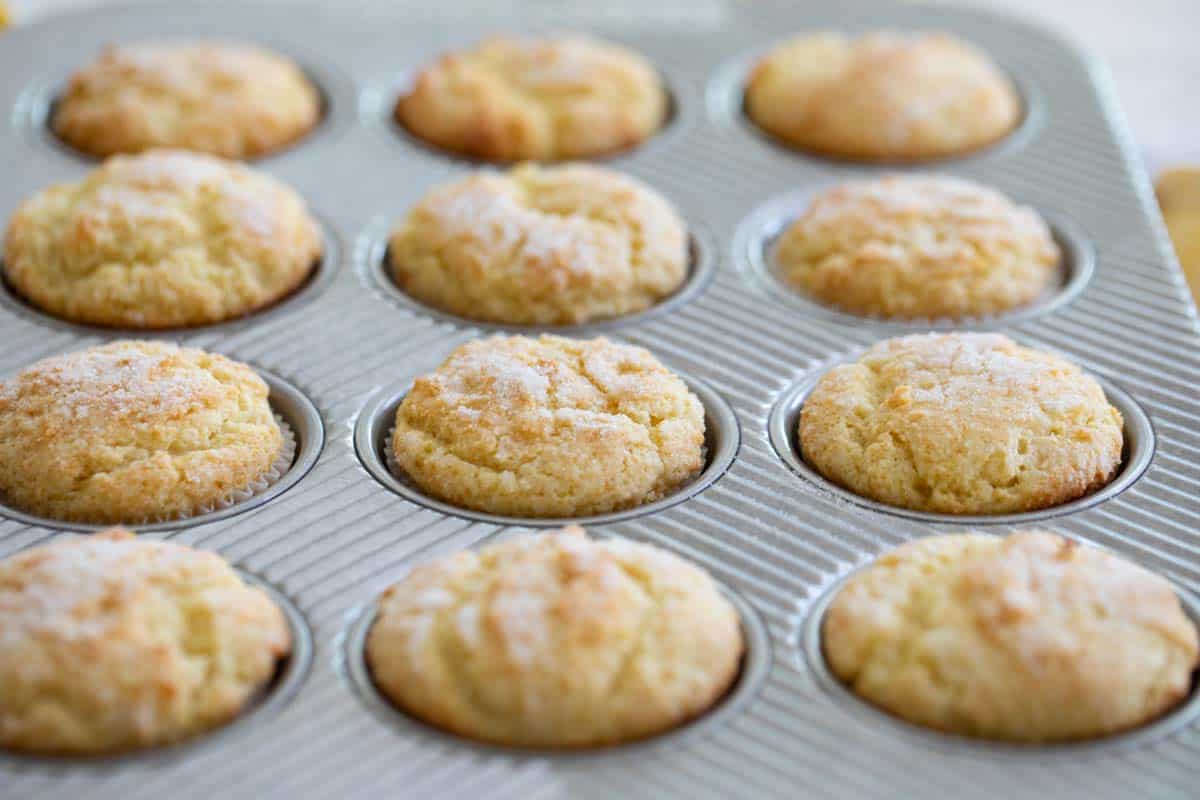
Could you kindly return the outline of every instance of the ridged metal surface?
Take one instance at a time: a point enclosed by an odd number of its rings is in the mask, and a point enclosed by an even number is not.
[[[294,599],[313,633],[315,662],[297,693],[279,712],[225,741],[113,763],[33,763],[0,758],[0,798],[284,798],[463,797],[538,798],[1195,796],[1200,770],[1200,726],[1194,721],[1153,740],[1096,752],[975,748],[881,724],[825,690],[807,665],[801,636],[810,605],[831,584],[887,547],[921,535],[964,527],[884,515],[835,498],[802,480],[778,457],[767,436],[768,416],[783,392],[815,368],[891,333],[885,326],[805,312],[748,276],[732,241],[741,222],[771,198],[873,169],[794,155],[765,141],[738,117],[735,90],[750,59],[787,32],[833,26],[859,30],[883,26],[952,29],[980,43],[1014,74],[1031,106],[1031,117],[1013,141],[937,168],[987,183],[1070,224],[1096,253],[1095,273],[1076,295],[1053,311],[999,326],[1024,342],[1060,350],[1130,394],[1152,418],[1158,448],[1145,475],[1118,496],[1051,523],[1064,532],[1121,552],[1192,590],[1199,589],[1200,367],[1196,321],[1104,75],[1069,44],[1034,27],[977,12],[844,0],[838,3],[717,0],[653,3],[623,0],[579,6],[546,1],[399,4],[378,0],[298,7],[262,1],[100,9],[15,32],[0,43],[0,106],[12,114],[1,134],[0,218],[49,181],[79,178],[91,165],[48,140],[38,120],[70,70],[106,43],[162,34],[227,34],[255,39],[297,56],[328,93],[330,117],[318,135],[257,166],[294,184],[326,223],[343,256],[329,285],[306,302],[231,328],[213,328],[179,337],[270,370],[300,387],[322,413],[327,442],[311,472],[290,490],[245,514],[158,535],[217,551]],[[355,259],[377,247],[380,220],[395,219],[429,187],[472,168],[399,137],[386,119],[393,90],[412,70],[443,50],[513,26],[531,29],[581,27],[628,43],[653,57],[674,91],[678,110],[669,132],[607,163],[653,183],[711,238],[716,273],[702,294],[668,313],[612,330],[611,335],[646,346],[722,394],[738,416],[742,446],[726,474],[700,494],[654,514],[596,528],[654,543],[696,560],[752,604],[770,636],[770,667],[751,700],[718,723],[669,747],[633,747],[576,757],[491,751],[387,721],[367,708],[339,667],[356,612],[416,562],[512,532],[510,528],[443,515],[406,501],[373,479],[354,452],[356,417],[377,392],[439,362],[452,347],[483,332],[402,307],[388,297]],[[0,375],[41,357],[93,344],[100,338],[0,308]],[[0,556],[62,533],[0,518]]]

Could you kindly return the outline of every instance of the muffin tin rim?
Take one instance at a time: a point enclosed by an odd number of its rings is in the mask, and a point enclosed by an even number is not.
[[[822,638],[823,623],[830,605],[849,580],[872,566],[890,547],[870,557],[823,587],[807,605],[799,625],[790,637],[789,647],[799,669],[807,671],[824,696],[837,708],[841,716],[852,720],[857,727],[882,737],[898,737],[929,750],[978,758],[1026,759],[1098,757],[1135,749],[1172,736],[1200,718],[1200,667],[1193,670],[1188,695],[1159,716],[1133,728],[1101,736],[1063,742],[1024,743],[970,736],[937,730],[907,720],[875,705],[860,696],[835,676],[825,657]],[[1156,571],[1148,570],[1170,583],[1188,620],[1200,632],[1200,598],[1174,580]],[[1077,541],[1083,546],[1113,552],[1107,548],[1072,534],[1054,529],[1055,534]],[[1123,554],[1113,553],[1131,563],[1138,563]],[[929,536],[946,535],[940,531],[934,531]]]
[[[149,767],[195,756],[206,749],[226,745],[250,733],[279,714],[299,695],[313,668],[316,651],[316,639],[308,619],[293,599],[273,582],[240,564],[226,562],[246,584],[262,590],[282,613],[291,635],[291,650],[287,657],[277,660],[276,671],[268,683],[260,688],[234,717],[217,726],[173,743],[95,755],[46,754],[0,749],[0,767],[32,768],[58,772],[78,772],[101,773],[143,765]]]
[[[801,289],[789,286],[777,270],[774,251],[785,230],[804,213],[814,199],[822,192],[852,181],[870,179],[866,176],[822,179],[770,197],[742,218],[731,236],[730,247],[734,267],[751,286],[769,299],[787,305],[797,312],[820,317],[832,323],[860,328],[865,326],[891,333],[965,330],[990,331],[1018,325],[1058,311],[1078,299],[1088,288],[1096,272],[1095,248],[1080,226],[1064,213],[1023,202],[989,183],[945,171],[934,171],[931,175],[963,179],[985,188],[1000,192],[1016,206],[1030,208],[1045,222],[1060,253],[1058,282],[1029,303],[990,315],[955,318],[928,318],[908,319],[863,315],[829,305],[809,296]],[[886,170],[873,177],[886,177]],[[901,173],[906,177],[917,173]]]
[[[267,383],[269,390],[268,401],[273,412],[283,417],[296,439],[296,450],[291,466],[277,481],[258,493],[240,502],[205,513],[174,519],[143,524],[131,523],[87,523],[59,520],[22,511],[0,502],[0,521],[7,520],[59,532],[94,533],[119,525],[134,529],[140,534],[178,531],[224,520],[258,508],[276,499],[296,486],[314,467],[324,449],[326,438],[323,418],[315,403],[293,383],[274,372],[251,364],[252,370]],[[19,374],[19,369],[0,377],[0,383]]]
[[[798,27],[788,33],[765,40],[728,57],[714,68],[707,79],[704,100],[709,119],[720,128],[734,131],[785,158],[820,167],[844,168],[871,173],[883,170],[903,172],[940,169],[972,162],[1003,158],[1027,147],[1038,138],[1047,121],[1048,111],[1037,80],[1015,61],[999,57],[971,36],[960,37],[984,52],[1013,85],[1021,103],[1021,116],[1016,126],[998,139],[969,150],[940,156],[905,160],[871,160],[837,156],[789,145],[760,127],[745,109],[745,89],[750,73],[758,62],[780,45],[795,37],[832,30],[853,35],[885,29],[908,33],[930,32],[932,26],[864,26],[856,21],[842,26]]]
[[[636,740],[595,747],[568,748],[526,747],[488,742],[456,734],[410,714],[388,699],[374,682],[366,656],[366,640],[377,617],[381,593],[346,613],[346,622],[335,636],[332,651],[333,667],[345,686],[371,715],[397,733],[414,733],[462,749],[468,749],[485,756],[535,757],[570,763],[603,758],[640,758],[649,750],[680,745],[711,734],[714,727],[729,724],[753,705],[770,675],[774,658],[770,633],[759,611],[743,594],[714,576],[709,575],[719,592],[737,611],[745,649],[735,680],[717,701],[699,714],[671,728]],[[485,539],[466,549],[475,549],[488,543]],[[623,538],[601,534],[600,539]]]
[[[693,499],[709,489],[723,477],[736,460],[741,446],[742,434],[736,413],[723,396],[704,381],[667,366],[700,400],[705,412],[707,441],[714,426],[719,429],[716,445],[707,450],[705,464],[697,475],[658,500],[616,511],[570,517],[520,517],[473,510],[440,500],[414,486],[409,486],[392,474],[382,450],[387,445],[389,432],[393,429],[396,410],[417,376],[407,377],[377,391],[359,411],[353,423],[353,449],[359,463],[382,488],[415,505],[451,517],[486,524],[543,529],[558,528],[573,524],[590,527],[620,522],[661,512]]]
[[[504,323],[469,319],[427,304],[409,295],[395,281],[387,264],[391,228],[408,212],[403,213],[395,220],[378,214],[359,234],[353,248],[353,261],[360,278],[369,290],[399,310],[464,330],[476,330],[488,333],[523,335],[551,334],[574,337],[616,333],[622,329],[652,322],[677,311],[703,296],[713,282],[718,270],[718,252],[712,232],[705,223],[693,217],[680,214],[687,238],[688,260],[687,271],[683,281],[676,290],[644,310],[613,317],[572,324],[536,324]]]
[[[1146,472],[1155,457],[1157,440],[1153,422],[1136,398],[1104,375],[1092,369],[1079,367],[1100,385],[1108,402],[1123,415],[1123,457],[1118,470],[1106,484],[1094,491],[1069,501],[1037,510],[999,514],[955,514],[921,511],[891,505],[862,496],[828,479],[807,463],[800,452],[797,428],[800,411],[805,401],[820,380],[833,368],[854,362],[869,349],[869,345],[856,348],[815,366],[787,385],[772,405],[767,419],[766,433],[775,454],[794,476],[826,499],[852,505],[856,513],[884,515],[932,525],[951,525],[966,526],[1017,525],[1048,520],[1079,513],[1115,499],[1138,482]],[[1020,345],[1057,354],[1057,350],[1023,338],[1015,341]],[[1066,355],[1070,363],[1079,363]]]

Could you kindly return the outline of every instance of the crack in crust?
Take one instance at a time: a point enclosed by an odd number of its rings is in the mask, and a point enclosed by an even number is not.
[[[705,422],[703,406],[684,384],[646,350],[601,339],[577,340],[545,335],[537,339],[515,336],[474,341],[456,349],[434,373],[418,378],[398,410],[391,446],[398,467],[425,491],[457,505],[498,514],[539,517],[602,513],[654,501],[694,476],[703,467]]]
[[[1048,532],[1025,531],[1002,538],[976,533],[929,537],[895,548],[847,581],[826,613],[822,634],[825,655],[835,674],[865,699],[912,722],[958,734],[1027,742],[1065,741],[1105,735],[1140,725],[1166,712],[1186,696],[1198,657],[1197,632],[1168,582],[1123,559]]]
[[[559,532],[521,536],[474,551],[466,551],[423,565],[385,592],[367,642],[367,656],[375,682],[401,708],[436,725],[473,738],[509,745],[540,747],[588,747],[633,740],[667,730],[706,710],[727,691],[737,674],[744,645],[737,614],[704,571],[658,548],[622,540],[591,540],[576,526]]]
[[[1005,336],[990,334],[928,334],[890,339],[875,346],[856,362],[831,369],[817,384],[802,408],[798,434],[804,456],[823,476],[865,497],[905,508],[952,514],[1010,513],[1045,508],[1083,496],[1109,482],[1121,463],[1124,423],[1095,380],[1062,358],[1018,346]]]

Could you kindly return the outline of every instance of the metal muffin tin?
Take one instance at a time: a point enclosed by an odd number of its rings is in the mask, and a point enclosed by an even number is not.
[[[271,713],[255,712],[192,745],[88,763],[0,756],[2,798],[326,798],[423,797],[594,798],[1021,796],[1190,797],[1200,777],[1200,725],[1192,702],[1142,730],[1077,747],[1014,747],[956,739],[898,723],[831,684],[813,640],[830,588],[883,550],[916,537],[985,523],[1002,534],[1019,520],[916,518],[851,500],[796,470],[790,437],[777,452],[768,432],[828,365],[905,328],[804,305],[748,262],[746,243],[767,241],[781,220],[753,216],[773,199],[892,168],[824,160],[779,147],[743,118],[740,86],[750,64],[784,34],[824,28],[951,29],[978,43],[1014,76],[1026,104],[1025,121],[1011,137],[979,153],[922,167],[982,181],[1048,214],[1073,260],[1065,290],[1037,310],[969,323],[1059,351],[1098,375],[1126,416],[1131,450],[1120,483],[1037,523],[1109,548],[1173,579],[1194,616],[1200,580],[1200,507],[1194,497],[1200,474],[1200,347],[1196,319],[1104,72],[1070,43],[1031,25],[977,11],[857,0],[831,4],[782,0],[610,0],[604,3],[349,0],[340,4],[226,1],[105,7],[6,34],[0,48],[0,108],[9,108],[10,124],[0,128],[0,217],[7,219],[24,197],[54,181],[77,179],[95,164],[60,146],[46,130],[46,112],[71,71],[109,42],[168,35],[227,35],[256,41],[295,56],[326,94],[326,115],[315,134],[254,165],[295,185],[325,224],[331,248],[355,266],[329,269],[318,291],[233,323],[166,334],[284,376],[318,410],[313,429],[325,433],[311,469],[287,490],[231,513],[145,534],[215,550],[295,603],[315,655],[290,692],[268,694]],[[741,445],[720,477],[676,502],[589,526],[596,533],[650,541],[707,567],[738,603],[752,644],[737,690],[710,715],[660,739],[588,753],[523,752],[475,745],[410,721],[371,695],[356,651],[379,593],[420,561],[524,530],[510,521],[469,518],[412,501],[377,480],[356,448],[355,427],[379,427],[376,411],[396,399],[411,376],[433,368],[454,346],[493,330],[429,311],[388,293],[377,265],[386,228],[432,185],[466,174],[475,164],[438,153],[396,130],[389,116],[396,86],[438,53],[494,31],[584,29],[628,44],[655,60],[674,94],[675,116],[666,132],[603,163],[645,179],[675,203],[692,228],[707,275],[655,312],[602,325],[608,335],[647,347],[727,404]],[[113,337],[115,332],[64,324],[10,301],[0,304],[0,373]],[[65,534],[62,527],[0,511],[0,556]]]

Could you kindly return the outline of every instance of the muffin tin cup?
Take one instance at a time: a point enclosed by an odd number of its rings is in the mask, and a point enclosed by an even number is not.
[[[0,749],[0,767],[9,766],[17,768],[38,766],[54,770],[107,772],[116,767],[157,766],[210,749],[225,747],[254,732],[283,710],[299,693],[312,667],[315,649],[313,636],[305,616],[290,598],[270,582],[236,565],[233,569],[245,583],[265,592],[282,613],[291,635],[291,653],[280,660],[270,681],[254,695],[234,718],[217,727],[173,744],[85,757],[34,754]]]
[[[0,308],[29,321],[62,331],[89,337],[108,339],[166,339],[174,341],[186,336],[201,335],[228,335],[280,319],[299,310],[313,301],[334,283],[342,263],[342,248],[331,224],[318,214],[313,214],[321,232],[323,253],[302,283],[287,294],[262,308],[228,320],[200,325],[159,328],[133,328],[113,327],[74,322],[43,310],[24,298],[7,280],[0,262]]]
[[[857,314],[828,305],[806,295],[802,288],[790,286],[777,267],[775,250],[782,234],[809,206],[813,199],[824,190],[834,187],[841,182],[824,182],[773,198],[749,214],[735,231],[732,243],[733,262],[741,271],[745,279],[760,292],[800,313],[834,323],[861,328],[866,324],[883,332],[926,332],[932,330],[995,329],[1020,324],[1057,310],[1073,300],[1087,287],[1095,272],[1095,255],[1091,244],[1077,225],[1063,214],[1038,209],[1061,253],[1057,277],[1053,285],[1030,303],[994,315],[956,318],[898,319]]]
[[[214,522],[249,511],[281,495],[303,478],[316,462],[324,445],[324,429],[320,414],[314,405],[297,387],[275,374],[256,368],[255,372],[268,384],[269,402],[284,431],[284,447],[280,457],[268,475],[245,489],[237,491],[210,511],[166,520],[119,523],[85,523],[59,520],[27,513],[0,503],[0,519],[6,518],[29,525],[83,533],[96,532],[119,525],[132,528],[141,533],[173,531]]]
[[[854,362],[864,351],[859,349],[807,374],[783,393],[773,406],[767,421],[767,433],[771,444],[779,458],[812,489],[829,498],[858,508],[861,513],[873,512],[928,523],[961,526],[997,525],[1021,525],[1071,515],[1111,500],[1133,485],[1144,473],[1153,459],[1155,450],[1155,432],[1149,417],[1133,397],[1107,379],[1094,373],[1087,373],[1099,383],[1109,402],[1122,414],[1124,444],[1121,463],[1116,473],[1108,483],[1093,492],[1068,502],[1033,511],[1002,514],[951,514],[920,511],[891,505],[870,499],[843,487],[822,475],[804,459],[799,443],[798,428],[800,413],[805,401],[822,377],[837,366]]]
[[[573,524],[586,526],[608,524],[658,513],[698,495],[718,480],[733,462],[740,446],[740,431],[735,412],[720,395],[706,384],[675,371],[701,402],[705,411],[705,464],[700,473],[659,500],[617,511],[571,517],[523,517],[494,514],[453,505],[428,495],[394,466],[390,445],[397,409],[413,383],[411,378],[376,395],[360,413],[354,429],[354,443],[360,461],[370,474],[385,487],[408,501],[443,514],[496,525],[538,528],[558,528]]]
[[[457,326],[498,333],[527,334],[542,332],[573,336],[590,336],[650,322],[676,311],[705,292],[716,273],[716,255],[711,236],[703,225],[694,220],[684,220],[688,234],[688,268],[684,281],[674,292],[643,311],[577,324],[544,325],[499,323],[462,317],[426,304],[408,294],[396,283],[388,262],[388,245],[390,228],[397,221],[378,216],[360,236],[355,246],[354,261],[363,280],[373,289],[394,305],[408,312]]]
[[[990,54],[1000,69],[1013,83],[1022,106],[1022,115],[1015,128],[1001,138],[965,152],[922,159],[896,160],[860,160],[792,146],[760,127],[751,117],[746,107],[745,87],[755,64],[784,40],[780,40],[731,58],[717,69],[707,87],[705,99],[710,119],[715,123],[754,140],[768,148],[773,154],[799,160],[849,167],[867,172],[912,170],[916,171],[935,170],[960,162],[1007,157],[1025,147],[1035,139],[1045,124],[1047,112],[1043,95],[1036,81],[1021,64]],[[854,33],[855,26],[836,26],[841,30]]]
[[[1200,675],[1193,673],[1189,694],[1174,708],[1136,728],[1099,737],[1059,743],[1027,744],[973,737],[940,731],[910,722],[863,699],[835,676],[824,655],[822,629],[825,615],[838,593],[854,575],[869,567],[869,562],[844,575],[824,590],[810,605],[797,634],[796,651],[800,661],[799,668],[807,670],[825,695],[832,701],[840,713],[853,717],[864,729],[880,736],[898,736],[919,746],[950,754],[962,754],[982,759],[1076,759],[1109,756],[1151,744],[1194,723],[1200,715]],[[1200,630],[1200,598],[1175,584],[1176,592],[1185,615]],[[1085,541],[1084,546],[1098,547]]]
[[[659,748],[673,748],[683,746],[700,737],[715,733],[735,719],[753,702],[771,667],[770,635],[753,605],[738,593],[718,582],[718,588],[739,614],[745,650],[737,677],[723,696],[701,714],[673,728],[638,740],[605,746],[555,749],[508,746],[469,739],[437,727],[406,712],[384,695],[374,682],[366,656],[366,641],[378,613],[378,599],[349,614],[347,627],[340,633],[334,648],[334,667],[362,703],[384,723],[401,735],[429,737],[443,740],[449,745],[477,750],[481,755],[496,754],[553,757],[556,761],[624,757],[637,758]]]

